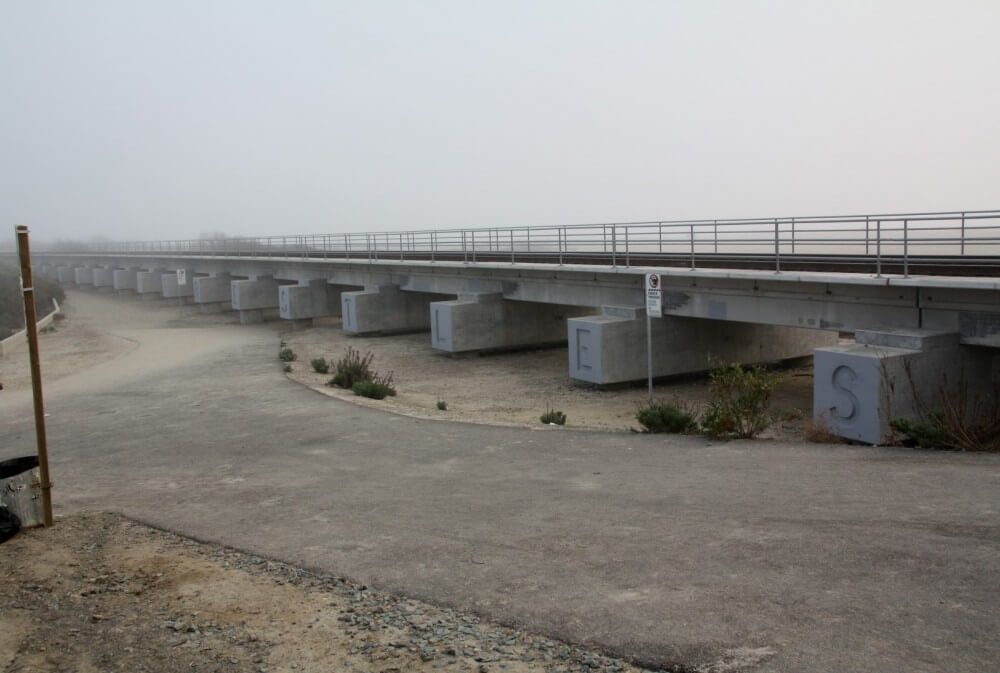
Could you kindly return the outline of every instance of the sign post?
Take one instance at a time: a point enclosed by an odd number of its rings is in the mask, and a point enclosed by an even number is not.
[[[658,318],[662,317],[662,291],[659,274],[649,272],[645,277],[646,311],[647,357],[648,399],[652,405],[653,393],[652,341],[651,330],[651,320],[654,316]]]

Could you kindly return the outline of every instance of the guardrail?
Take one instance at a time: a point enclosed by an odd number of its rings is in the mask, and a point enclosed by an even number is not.
[[[52,249],[48,252],[77,252],[140,255],[211,255],[245,257],[286,257],[377,260],[459,260],[469,263],[480,261],[597,263],[626,268],[638,259],[644,264],[659,257],[685,260],[693,270],[703,256],[766,259],[780,272],[783,258],[855,260],[874,261],[878,275],[884,262],[901,263],[904,274],[909,274],[909,261],[917,256],[926,261],[936,257],[996,264],[1000,255],[1000,210],[979,211],[715,220],[693,220],[522,227],[469,228],[430,230],[149,241],[131,241],[80,245],[71,250]]]

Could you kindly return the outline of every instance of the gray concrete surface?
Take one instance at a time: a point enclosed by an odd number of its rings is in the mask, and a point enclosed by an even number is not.
[[[427,421],[388,415],[320,395],[284,379],[276,356],[280,324],[241,329],[191,307],[157,306],[74,292],[70,305],[106,308],[110,331],[140,344],[128,355],[48,386],[49,431],[57,515],[82,508],[113,509],[165,528],[352,577],[379,587],[458,607],[651,663],[681,663],[691,670],[736,648],[771,648],[775,653],[752,671],[974,672],[995,670],[1000,659],[1000,456],[753,442],[714,443],[695,438],[500,428]],[[0,459],[34,451],[29,394],[0,392]]]

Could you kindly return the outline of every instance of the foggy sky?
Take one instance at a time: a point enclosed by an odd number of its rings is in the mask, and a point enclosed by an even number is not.
[[[39,239],[101,235],[121,239],[186,238],[213,231],[242,235],[708,218],[1000,208],[1000,1],[859,0],[719,1],[412,1],[5,0],[0,5],[0,229],[26,223]]]

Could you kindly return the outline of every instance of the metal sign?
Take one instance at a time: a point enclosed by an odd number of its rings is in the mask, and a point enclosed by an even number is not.
[[[645,275],[646,307],[646,312],[648,316],[658,318],[662,317],[662,292],[660,274],[650,273]]]
[[[187,281],[186,280],[186,269],[178,269],[176,272],[178,285],[186,285]]]

